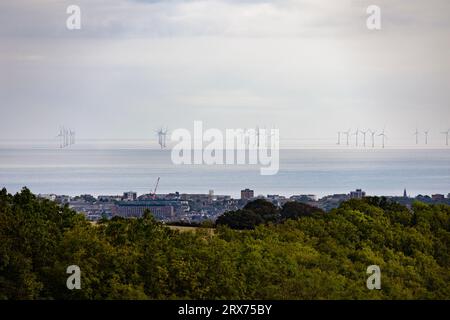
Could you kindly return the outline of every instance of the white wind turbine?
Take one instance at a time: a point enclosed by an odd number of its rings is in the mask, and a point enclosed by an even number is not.
[[[385,139],[387,139],[387,135],[385,133],[385,129],[384,127],[382,133],[381,133],[377,136],[381,136],[382,138],[382,148],[385,148]]]
[[[258,149],[259,149],[260,143],[260,129],[258,125],[256,128],[256,144]]]
[[[350,133],[351,129],[347,130],[349,131],[341,132],[346,135],[346,145],[349,146],[349,141]]]
[[[449,144],[449,139],[450,129],[446,130],[448,131],[442,132],[440,133],[446,135],[446,146],[450,145]]]
[[[356,136],[356,147],[358,147],[358,140],[360,131],[358,127],[357,130],[352,135]]]
[[[425,130],[427,131],[424,131],[425,137],[425,144],[427,145],[428,144],[428,140],[429,130]]]
[[[76,144],[75,143],[75,131],[74,131],[71,129],[69,129],[70,141],[70,145]]]
[[[364,130],[366,131],[361,131],[361,132],[363,136],[363,146],[366,147],[366,134],[367,134],[369,130]]]
[[[161,149],[164,149],[166,146],[166,137],[168,133],[168,129],[166,127],[165,129],[161,128],[158,130],[156,130],[156,133],[158,137],[158,144],[160,145]]]
[[[373,149],[375,145],[375,137],[376,131],[372,131],[371,129],[368,129],[369,134],[370,132],[371,138],[371,145]]]
[[[60,148],[63,148],[64,147],[63,138],[64,136],[63,127],[60,127],[59,131],[59,135],[58,133],[57,137],[60,138]]]
[[[416,137],[416,145],[418,145],[419,141],[419,131],[417,127],[416,130],[414,134]]]

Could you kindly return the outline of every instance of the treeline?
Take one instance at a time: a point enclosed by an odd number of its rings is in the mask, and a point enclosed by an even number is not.
[[[83,216],[47,200],[37,199],[27,188],[12,196],[4,188],[0,193],[0,299],[434,299],[450,299],[450,206],[415,203],[411,211],[400,205],[378,198],[348,201],[326,214],[309,207],[290,205],[279,210],[261,201],[248,204],[243,210],[225,215],[220,219],[214,235],[199,228],[197,232],[179,232],[159,223],[149,213],[139,219],[127,219],[117,218],[94,225],[85,220]],[[78,265],[81,270],[81,290],[69,290],[66,286],[67,275],[66,270],[69,265]],[[368,265],[378,265],[381,270],[381,290],[367,290],[366,285]],[[225,224],[240,229],[235,231]],[[239,212],[247,218],[241,219]]]
[[[287,202],[281,209],[281,210],[271,203],[262,199],[258,199],[248,203],[243,209],[234,211],[226,212],[217,219],[216,224],[219,225],[224,225],[234,229],[250,230],[261,224],[274,223],[280,223],[290,219],[297,219],[303,217],[323,216],[326,213],[322,210],[303,203],[295,202]]]

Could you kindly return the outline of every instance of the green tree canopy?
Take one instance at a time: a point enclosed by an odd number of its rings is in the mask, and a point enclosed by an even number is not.
[[[244,209],[226,213],[218,219],[214,235],[200,227],[194,232],[180,232],[158,222],[149,211],[141,218],[126,219],[118,217],[95,224],[89,222],[81,215],[47,200],[37,199],[27,188],[12,196],[4,188],[0,193],[0,299],[450,299],[450,206],[415,203],[411,210],[382,198],[369,198],[345,202],[338,208],[326,213],[305,205],[289,203],[279,210],[274,206],[259,200],[248,204]],[[366,286],[368,265],[379,265],[382,275],[382,290],[368,290]],[[70,290],[66,287],[67,269],[72,264],[81,268],[81,290]]]

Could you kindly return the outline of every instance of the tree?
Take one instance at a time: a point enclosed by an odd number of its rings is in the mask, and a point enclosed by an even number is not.
[[[244,210],[231,211],[224,214],[219,217],[216,221],[216,225],[226,225],[233,229],[237,229],[241,230],[246,229],[254,229],[258,225],[264,223],[264,220],[262,216],[250,210],[242,209]]]
[[[279,218],[279,211],[275,205],[263,199],[257,199],[246,204],[244,208],[242,209],[251,211],[261,217],[264,222],[276,222]]]
[[[272,223],[279,213],[276,207],[264,201],[251,202],[244,209],[225,213],[217,221],[217,229],[213,236],[201,228],[193,232],[178,232],[159,222],[148,212],[141,218],[126,219],[118,217],[93,225],[81,215],[47,200],[37,199],[27,188],[12,196],[2,189],[0,195],[0,299],[283,299],[450,299],[450,206],[415,203],[410,222],[403,206],[392,203],[386,199],[352,199],[326,214],[305,204],[289,203],[281,209],[281,218]],[[382,290],[366,290],[367,265],[378,265],[382,273]],[[78,265],[81,270],[81,290],[69,290],[66,286],[68,265]]]
[[[325,213],[325,212],[319,208],[314,207],[303,203],[291,201],[286,203],[283,207],[281,211],[281,217],[283,220],[290,219],[297,219],[303,217],[310,217],[314,215],[326,214]]]

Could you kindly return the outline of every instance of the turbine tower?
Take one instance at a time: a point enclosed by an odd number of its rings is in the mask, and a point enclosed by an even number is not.
[[[341,132],[346,135],[346,145],[349,146],[349,138],[351,129],[347,130],[349,131]]]
[[[358,147],[358,143],[359,133],[360,131],[358,127],[357,130],[351,135],[355,135],[356,137],[356,147]]]
[[[258,125],[256,129],[257,144],[257,148],[259,149],[260,143],[260,129]]]
[[[416,137],[416,145],[418,145],[419,141],[419,131],[416,127],[416,130],[414,134]]]
[[[247,132],[247,128],[244,128],[242,132],[240,134],[240,142],[244,144],[244,148],[247,148],[248,144],[249,144],[248,137],[246,134]]]
[[[429,130],[425,130],[427,131],[424,131],[425,137],[425,143],[427,146],[428,142],[428,138]]]
[[[275,134],[275,129],[274,125],[271,125],[270,131],[268,133],[268,143],[270,143],[270,148],[273,144],[273,140],[272,138]]]
[[[338,138],[337,145],[340,145],[341,143],[341,132],[339,131],[336,133],[338,134]]]
[[[66,147],[68,146],[68,131],[65,127],[63,130],[63,137],[64,139],[63,146]]]
[[[167,127],[166,129],[160,128],[160,129],[156,131],[156,132],[158,136],[158,143],[162,149],[166,147],[166,138],[168,131]]]
[[[156,131],[156,133],[158,136],[158,143],[160,146],[162,150],[163,147],[163,137],[162,139],[163,134],[163,130],[161,129],[160,129]]]
[[[65,127],[64,130],[64,147],[67,147],[69,144],[69,129],[68,131]]]
[[[163,132],[163,143],[165,149],[166,146],[166,140],[168,132],[168,128],[166,126],[166,128]]]
[[[70,140],[70,145],[76,144],[75,143],[75,131],[72,131],[72,129],[69,130]]]
[[[371,143],[373,149],[375,146],[375,137],[376,131],[372,131],[371,129],[368,129],[368,132],[370,132],[371,138]]]
[[[377,136],[381,136],[382,138],[382,147],[384,150],[385,146],[385,140],[387,137],[386,133],[385,135],[385,130],[384,127],[382,133],[381,133]]]
[[[446,135],[446,146],[450,145],[449,144],[449,139],[450,129],[446,130],[448,131],[442,132],[440,133]]]
[[[363,146],[365,149],[366,145],[366,135],[369,130],[364,130],[366,131],[361,131],[361,132],[363,136]]]
[[[61,148],[65,147],[63,145],[63,135],[64,137],[63,131],[63,127],[60,127],[59,130],[59,132],[57,136],[59,138],[60,142],[60,148]]]

